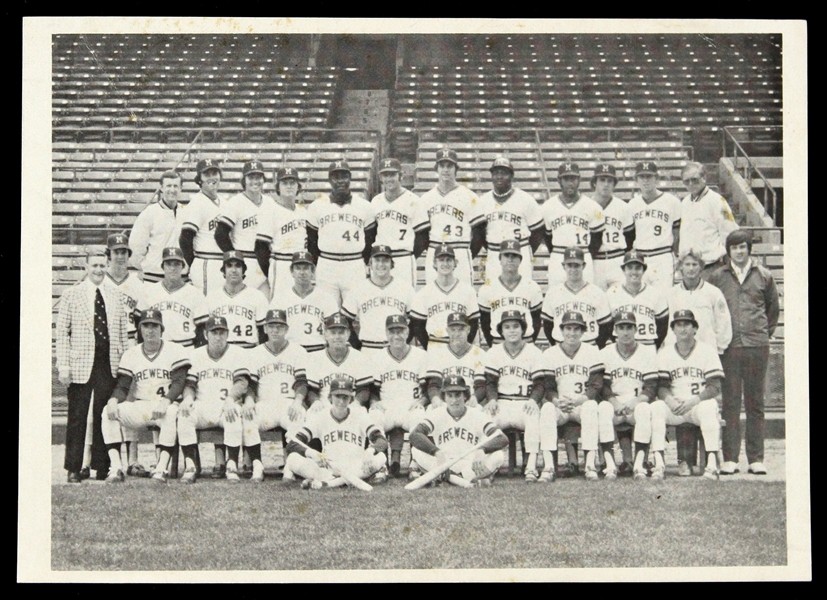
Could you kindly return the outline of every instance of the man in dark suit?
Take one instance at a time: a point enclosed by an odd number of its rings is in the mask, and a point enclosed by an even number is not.
[[[128,346],[128,319],[119,292],[102,284],[106,273],[107,259],[104,250],[91,250],[86,257],[86,278],[63,293],[60,302],[56,331],[57,363],[60,382],[67,387],[68,411],[64,468],[68,471],[68,483],[79,483],[82,464],[89,405],[93,398],[93,430],[91,467],[99,480],[108,476],[109,462],[101,431],[101,414],[115,386],[117,370],[121,356]]]

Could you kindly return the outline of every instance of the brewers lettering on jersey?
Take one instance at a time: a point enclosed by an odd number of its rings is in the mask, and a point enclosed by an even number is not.
[[[230,293],[223,287],[213,291],[206,297],[206,306],[210,315],[226,317],[229,329],[229,343],[240,345],[245,348],[251,348],[258,345],[259,340],[258,327],[263,326],[264,318],[268,308],[266,296],[257,289],[247,286],[235,293]]]
[[[195,343],[196,331],[196,326],[205,322],[208,316],[205,299],[199,290],[190,284],[185,284],[172,292],[168,290],[164,281],[145,284],[138,305],[139,311],[154,309],[159,310],[163,315],[164,324],[163,339],[175,342],[187,346],[191,346]]]

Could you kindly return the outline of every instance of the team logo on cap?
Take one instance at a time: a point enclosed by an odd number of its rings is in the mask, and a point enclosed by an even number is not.
[[[227,322],[225,317],[213,315],[214,316],[210,316],[206,322],[205,327],[206,331],[211,331],[216,329],[220,329],[229,330]]]
[[[467,385],[463,376],[459,375],[450,375],[445,378],[443,385],[443,390],[454,389],[458,389],[467,390]]]
[[[447,326],[455,325],[462,325],[464,326],[468,324],[468,320],[466,314],[459,312],[453,312],[448,315],[447,322]]]
[[[238,250],[231,250],[225,252],[223,256],[223,262],[226,263],[234,260],[244,263],[244,257],[242,252]]]
[[[214,159],[203,159],[198,162],[197,167],[197,172],[200,173],[210,169],[216,169],[221,170],[218,162]]]
[[[682,321],[690,321],[697,324],[693,311],[686,309],[676,311],[673,315],[673,322]]]
[[[609,176],[616,179],[616,171],[613,165],[605,164],[599,164],[596,168],[594,173],[594,177],[603,176]]]
[[[286,311],[279,309],[271,309],[267,311],[265,318],[265,323],[268,324],[278,323],[287,325],[286,315]]]
[[[353,379],[342,376],[337,376],[332,379],[330,383],[330,394],[337,392],[342,392],[350,394],[354,394],[355,390]]]
[[[561,328],[566,325],[573,325],[571,324],[579,325],[583,330],[587,329],[586,323],[581,313],[576,311],[568,311],[563,314],[560,324]]]
[[[564,255],[563,262],[569,262],[573,261],[578,262],[584,262],[584,253],[582,249],[578,247],[569,247],[564,250]]]
[[[286,167],[281,169],[280,169],[277,175],[277,180],[294,179],[299,179],[299,176],[297,170],[291,167]]]
[[[398,313],[393,315],[389,315],[386,319],[386,328],[399,327],[407,327],[407,317]]]
[[[389,172],[396,172],[401,170],[401,164],[398,159],[390,158],[388,159],[384,159],[381,164],[380,173]]]
[[[500,253],[506,253],[517,254],[521,255],[521,250],[520,243],[515,240],[505,240],[501,242],[500,249]]]
[[[336,171],[345,171],[350,172],[349,166],[347,162],[343,160],[338,160],[333,162],[332,162],[329,168],[329,173],[332,173]]]
[[[516,321],[523,322],[524,318],[523,313],[517,310],[508,310],[503,312],[501,318],[500,323],[503,323],[507,321]]]
[[[646,264],[644,254],[637,250],[631,250],[625,254],[622,264],[624,266],[631,263],[638,263],[645,266]]]
[[[349,328],[348,322],[345,316],[340,313],[336,313],[328,317],[325,321],[325,325],[327,329],[336,328]]]
[[[139,323],[152,323],[163,324],[163,320],[161,311],[154,309],[148,309],[141,312],[139,316]]]
[[[641,162],[637,164],[636,169],[636,173],[650,173],[657,174],[657,168],[654,162],[646,161],[645,162]]]
[[[636,317],[634,313],[630,311],[620,311],[614,315],[614,323],[617,324],[625,323],[629,324],[636,325]]]
[[[162,263],[171,260],[176,260],[185,263],[184,255],[181,249],[177,247],[169,247],[163,249],[162,256]]]
[[[456,257],[454,251],[452,247],[446,244],[441,244],[437,246],[435,253],[435,257],[446,256]]]
[[[107,239],[107,246],[109,249],[113,249],[121,247],[128,248],[128,239],[126,235],[122,234],[111,234]]]
[[[511,162],[508,158],[503,156],[500,156],[495,158],[490,168],[492,172],[494,168],[501,167],[513,171],[513,167]]]
[[[392,253],[390,247],[386,245],[376,245],[371,247],[371,257],[378,256],[387,256],[391,257]]]
[[[313,260],[312,255],[308,252],[304,251],[300,251],[293,254],[291,264],[305,263],[310,264],[315,264]]]
[[[579,175],[579,168],[577,164],[568,162],[565,162],[560,165],[558,169],[558,176],[571,175]]]
[[[258,172],[263,174],[265,173],[263,164],[260,161],[254,160],[248,162],[244,164],[242,171],[243,175],[245,175]]]

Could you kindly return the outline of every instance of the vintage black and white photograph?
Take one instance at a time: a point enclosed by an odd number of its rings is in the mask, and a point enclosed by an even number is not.
[[[443,21],[287,19],[66,19],[24,19],[21,333],[19,581],[317,581],[686,581],[807,580],[811,578],[808,432],[806,23],[790,21]]]

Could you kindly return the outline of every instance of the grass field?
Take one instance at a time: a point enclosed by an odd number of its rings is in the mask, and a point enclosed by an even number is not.
[[[272,479],[258,485],[247,482],[232,487],[223,481],[201,480],[194,487],[174,482],[162,487],[145,480],[130,480],[119,486],[96,484],[52,486],[52,570],[243,570],[634,567],[780,565],[787,563],[785,489],[784,482],[731,481],[714,483],[700,478],[672,478],[660,482],[562,480],[550,485],[527,485],[520,479],[498,478],[491,489],[462,490],[448,485],[412,492],[403,489],[405,480],[392,480],[368,494],[350,489],[304,491],[296,484]]]

